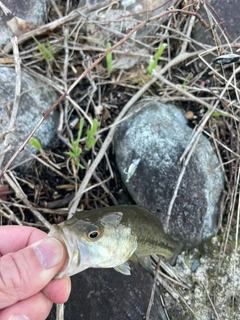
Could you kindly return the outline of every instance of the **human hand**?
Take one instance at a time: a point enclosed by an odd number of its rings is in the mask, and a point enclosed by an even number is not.
[[[11,226],[0,226],[0,320],[42,320],[46,319],[51,309],[53,303],[65,303],[69,296],[71,287],[69,276],[61,279],[53,280],[53,278],[63,266],[67,256],[66,248],[57,240],[52,238],[48,238],[47,234],[42,231],[31,227]]]

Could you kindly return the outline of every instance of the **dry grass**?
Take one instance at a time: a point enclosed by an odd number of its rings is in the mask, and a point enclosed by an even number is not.
[[[103,24],[110,34],[109,38],[115,49],[113,55],[116,60],[127,53],[120,46],[128,43],[130,57],[138,57],[138,62],[130,70],[116,69],[109,75],[104,64],[106,53],[105,44],[98,43],[93,34],[86,36],[86,31],[93,23],[96,31],[104,29],[100,22],[85,18],[92,12],[102,8],[98,6],[90,8],[86,6],[80,10],[72,7],[66,8],[64,0],[58,4],[52,0],[52,7],[48,14],[49,23],[20,36],[18,40],[19,48],[15,45],[13,53],[11,45],[7,45],[1,53],[0,58],[8,58],[14,62],[20,75],[19,56],[22,62],[21,69],[41,79],[46,84],[58,92],[61,97],[49,111],[58,105],[59,115],[58,139],[54,148],[36,156],[28,171],[15,176],[11,164],[3,169],[2,183],[10,186],[10,190],[2,190],[2,200],[7,192],[7,200],[0,201],[0,215],[2,224],[14,224],[35,226],[47,231],[52,223],[57,223],[69,217],[76,211],[118,204],[118,197],[122,187],[116,168],[112,140],[117,124],[124,120],[125,114],[135,102],[145,95],[151,95],[163,102],[177,104],[185,109],[195,130],[191,141],[182,158],[183,170],[179,178],[178,185],[201,133],[204,132],[212,142],[220,159],[224,173],[226,189],[221,205],[221,218],[219,222],[222,243],[219,254],[219,271],[224,261],[229,242],[233,245],[232,252],[238,253],[239,206],[238,183],[240,174],[239,159],[239,67],[232,65],[220,66],[212,65],[206,57],[210,54],[210,60],[225,52],[232,52],[237,45],[229,42],[224,26],[215,21],[216,18],[206,5],[211,20],[202,23],[207,32],[211,32],[217,46],[210,47],[191,39],[193,24],[201,18],[185,0],[186,7],[182,9],[181,1],[175,1],[174,8],[164,13],[169,18],[159,28],[157,35],[143,43],[141,38],[129,41],[130,36],[138,29],[143,28],[150,22],[146,20],[124,35],[119,35],[110,28],[108,23]],[[91,124],[93,118],[97,118],[100,124],[97,143],[93,149],[82,154],[81,162],[87,170],[80,169],[63,153],[71,149],[70,141],[76,137],[78,123],[81,118],[85,118],[85,124]],[[164,41],[169,45],[160,62],[152,78],[147,73],[148,59]],[[43,44],[50,42],[54,57],[51,61],[46,61],[39,51],[33,35]],[[179,295],[168,280],[160,280],[176,300],[181,300]],[[214,308],[214,297],[208,294],[214,313],[217,319],[218,313]],[[115,7],[108,1],[103,5],[110,10]],[[171,215],[171,208],[177,193],[177,188],[167,214]],[[49,113],[48,111],[38,123],[41,125]],[[19,94],[16,90],[16,109]],[[196,312],[189,307],[190,314]],[[125,20],[132,17],[124,16]],[[178,278],[174,281],[182,282]]]

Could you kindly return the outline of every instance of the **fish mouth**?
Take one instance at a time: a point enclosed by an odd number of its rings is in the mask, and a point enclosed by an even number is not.
[[[70,276],[78,272],[82,271],[87,268],[84,268],[81,270],[81,256],[86,257],[87,251],[84,245],[79,243],[77,238],[73,233],[69,232],[68,228],[65,228],[59,225],[52,225],[49,233],[48,236],[56,238],[63,243],[66,248],[68,254],[68,258],[62,269],[60,271],[55,277],[55,279],[59,279],[65,276]],[[80,246],[81,248],[78,247]]]

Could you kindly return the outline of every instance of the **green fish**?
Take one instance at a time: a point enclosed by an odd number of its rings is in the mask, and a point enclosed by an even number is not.
[[[90,211],[83,211],[76,214],[70,219],[63,222],[57,225],[52,225],[49,234],[50,237],[55,237],[64,243],[68,252],[68,261],[56,278],[60,278],[67,275],[70,276],[89,268],[112,268],[126,275],[130,275],[130,268],[127,262],[129,260],[143,264],[148,269],[150,261],[149,256],[152,254],[157,254],[167,259],[175,259],[182,249],[180,244],[172,239],[164,232],[160,220],[144,208],[136,205],[121,205],[102,208]]]

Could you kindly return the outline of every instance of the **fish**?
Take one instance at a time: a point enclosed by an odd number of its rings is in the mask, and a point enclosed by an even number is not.
[[[128,261],[139,262],[149,269],[150,257],[151,254],[156,254],[161,256],[168,260],[175,259],[182,250],[182,246],[178,242],[173,240],[165,233],[162,225],[159,219],[143,207],[136,205],[121,205],[117,206],[111,206],[88,211],[82,211],[74,214],[72,218],[58,224],[53,224],[47,236],[56,238],[62,242],[66,247],[68,254],[68,259],[66,263],[55,278],[57,279],[66,276],[70,276],[83,271],[89,268],[113,268],[117,271],[127,275],[131,274]]]

